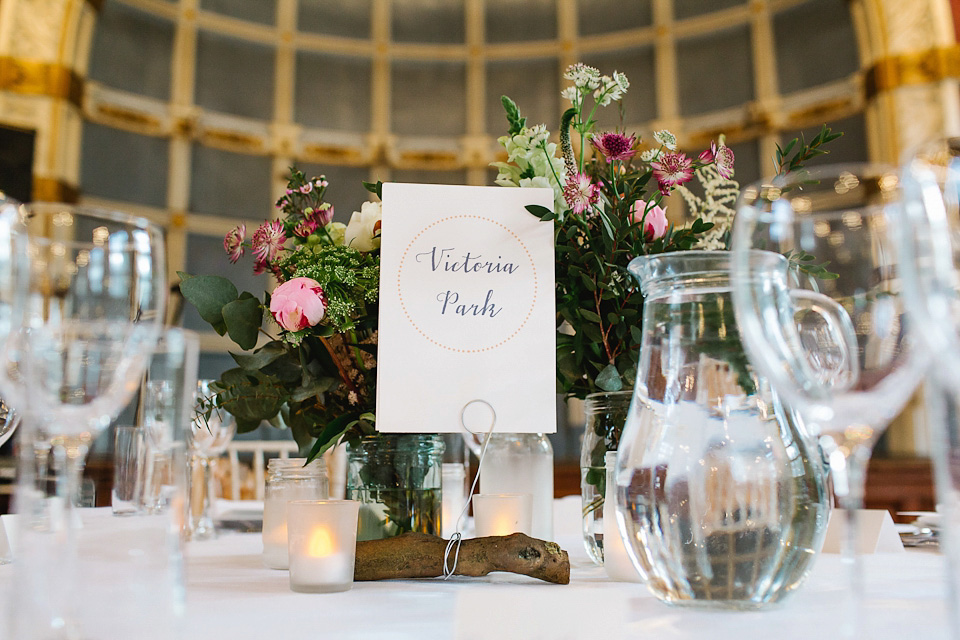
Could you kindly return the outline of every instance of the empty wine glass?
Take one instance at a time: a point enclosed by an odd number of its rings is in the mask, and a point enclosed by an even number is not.
[[[958,411],[960,404],[960,261],[960,138],[945,138],[926,143],[911,152],[902,169],[906,217],[910,227],[897,237],[903,256],[902,275],[910,316],[914,322],[917,338],[926,348],[935,363],[931,383],[925,390],[932,441],[931,451],[937,487],[937,508],[944,524],[938,532],[948,563],[948,591],[952,601],[948,608],[951,618],[953,637],[960,638],[960,423]]]
[[[17,508],[30,520],[21,530],[30,534],[25,541],[17,592],[24,597],[17,610],[15,637],[73,638],[82,636],[75,610],[80,578],[76,570],[76,531],[78,519],[72,510],[78,496],[81,475],[90,443],[132,399],[161,328],[167,288],[162,230],[146,220],[121,213],[52,203],[36,203],[21,207],[27,230],[30,265],[22,329],[7,343],[5,366],[0,367],[0,383],[5,397],[22,414],[32,444],[26,447],[39,457],[50,452],[52,482],[36,482],[41,475],[20,474]]]
[[[800,413],[829,460],[835,494],[847,520],[842,553],[851,567],[850,612],[845,620],[844,635],[851,638],[858,633],[863,584],[861,566],[855,555],[857,535],[856,510],[863,507],[864,473],[872,448],[892,419],[903,409],[922,377],[926,361],[905,330],[906,306],[898,270],[900,261],[890,234],[902,224],[901,193],[897,173],[880,166],[852,165],[829,167],[781,177],[768,184],[759,183],[743,190],[733,228],[733,299],[743,341],[754,366],[768,378],[783,400]],[[779,253],[789,259],[759,260],[751,256],[758,249]]]
[[[190,477],[191,481],[188,535],[192,540],[204,540],[216,537],[216,529],[212,514],[212,499],[215,494],[213,481],[217,458],[223,454],[236,433],[237,425],[233,416],[216,405],[217,388],[215,380],[198,380],[195,398],[198,406],[187,438],[190,458]],[[202,477],[202,484],[199,488],[193,484],[198,475]],[[199,506],[195,503],[197,499],[201,500]]]

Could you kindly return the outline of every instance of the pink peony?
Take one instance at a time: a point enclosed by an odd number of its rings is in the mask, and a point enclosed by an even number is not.
[[[246,230],[245,224],[240,224],[225,235],[224,241],[224,250],[228,253],[230,262],[235,264],[244,254],[245,250],[244,245]]]
[[[591,136],[591,143],[596,149],[602,153],[608,163],[618,160],[624,162],[630,160],[636,152],[634,148],[637,142],[635,136],[612,132],[609,132]]]
[[[323,290],[315,280],[308,278],[300,277],[288,281],[278,286],[273,292],[271,297],[270,310],[274,318],[281,327],[288,331],[298,331],[316,325],[324,316],[327,304],[326,297]]]
[[[692,179],[693,175],[692,162],[683,152],[661,154],[657,162],[651,163],[654,176],[657,180],[661,193],[667,195],[671,191],[671,187],[685,183]]]
[[[665,212],[665,208],[642,200],[638,200],[633,204],[631,216],[631,222],[639,224],[643,222],[644,226],[645,238],[648,242],[658,239],[664,236],[668,227],[668,223]]]

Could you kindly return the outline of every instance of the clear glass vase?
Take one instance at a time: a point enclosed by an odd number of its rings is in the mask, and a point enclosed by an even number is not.
[[[554,479],[553,450],[550,441],[543,433],[493,433],[490,438],[480,471],[480,494],[531,494],[533,502],[532,525],[531,533],[533,537],[544,540],[553,540],[553,523]]]
[[[358,541],[387,538],[407,532],[416,532],[441,535],[443,437],[439,435],[411,434],[379,434],[365,437],[347,445],[348,464],[346,488],[346,498],[360,502]]]
[[[585,548],[590,558],[598,565],[603,565],[603,518],[606,489],[606,479],[605,456],[608,451],[616,451],[618,446],[632,396],[631,391],[593,393],[587,396],[584,403],[585,424],[580,459],[582,511],[582,529]]]
[[[744,354],[730,300],[729,253],[692,251],[637,258],[629,265],[645,296],[642,346],[634,396],[621,440],[616,469],[618,519],[630,558],[657,597],[671,604],[721,608],[754,609],[779,600],[803,581],[822,543],[829,507],[823,467],[794,418],[780,406],[765,380],[755,375]]]

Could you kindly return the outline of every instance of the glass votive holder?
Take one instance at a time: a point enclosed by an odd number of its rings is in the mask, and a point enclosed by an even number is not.
[[[518,532],[531,535],[533,502],[532,494],[527,493],[519,494],[477,494],[473,496],[473,509],[475,524],[475,537],[502,536]]]
[[[321,458],[305,465],[306,458],[273,458],[268,463],[266,483],[262,532],[263,550],[263,559],[265,566],[274,569],[288,569],[287,505],[291,501],[310,501],[325,500],[329,498],[329,484],[325,464]]]
[[[347,500],[326,500],[322,501],[293,501],[287,504],[287,519],[290,585],[294,592],[315,593],[339,592],[349,590],[353,583],[359,508],[359,502]]]

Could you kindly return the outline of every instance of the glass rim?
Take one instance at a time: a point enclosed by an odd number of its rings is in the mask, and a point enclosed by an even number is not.
[[[295,500],[287,501],[287,506],[315,507],[331,505],[340,506],[359,505],[360,501],[345,499],[323,499],[319,500]]]
[[[876,162],[830,164],[755,181],[743,187],[735,207],[737,217],[750,214],[744,210],[767,214],[766,208],[779,201],[789,203],[801,201],[805,194],[821,194],[827,192],[830,185],[827,180],[837,179],[831,184],[838,195],[845,195],[863,186],[865,178],[882,193],[895,193],[903,187],[899,170],[894,165]],[[803,210],[805,217],[832,216],[841,215],[835,210]],[[853,177],[854,181],[842,182],[845,174]],[[837,182],[846,187],[845,191],[838,191]],[[851,205],[838,205],[838,209],[850,209]],[[800,210],[791,206],[791,211]]]

